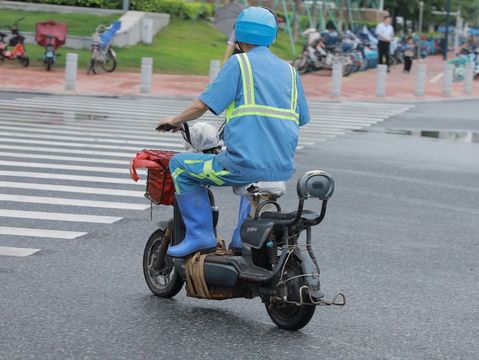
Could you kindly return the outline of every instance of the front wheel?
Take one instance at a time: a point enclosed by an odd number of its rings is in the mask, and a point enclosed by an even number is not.
[[[105,59],[101,64],[102,67],[104,71],[109,72],[113,72],[116,68],[117,64],[116,59],[111,50],[112,49],[109,49],[106,55]]]
[[[143,271],[146,282],[151,291],[157,296],[166,298],[170,298],[176,295],[181,289],[184,283],[175,267],[174,267],[172,258],[166,254],[170,240],[167,237],[167,233],[161,229],[158,229],[152,234],[148,240],[144,250],[143,261]]]
[[[307,325],[313,317],[316,307],[316,306],[308,304],[299,305],[290,302],[286,302],[282,299],[277,297],[265,297],[263,299],[267,312],[271,319],[278,327],[282,329],[295,331],[300,329]],[[291,278],[292,280],[284,283],[282,291],[285,294],[289,301],[299,302],[299,293],[301,288],[305,283],[304,278],[300,276],[303,273],[300,265],[296,260],[291,260],[287,263],[283,277],[286,279]]]
[[[27,57],[19,57],[18,59],[20,63],[23,67],[28,67],[30,63],[29,58]]]

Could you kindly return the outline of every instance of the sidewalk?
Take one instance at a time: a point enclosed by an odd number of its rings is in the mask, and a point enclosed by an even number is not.
[[[385,98],[379,99],[375,97],[376,71],[372,69],[364,72],[355,73],[343,79],[341,98],[334,98],[330,97],[331,77],[330,71],[323,71],[302,75],[302,81],[308,98],[318,100],[385,100],[390,101],[447,99],[452,98],[479,97],[479,81],[475,81],[473,96],[466,96],[463,92],[463,82],[453,84],[452,96],[448,97],[442,96],[442,72],[444,68],[444,62],[440,56],[433,56],[426,59],[427,73],[425,96],[420,99],[414,96],[415,82],[415,72],[417,61],[413,65],[413,71],[409,74],[402,74],[402,65],[392,67],[387,79],[387,93]],[[64,69],[57,68],[52,71],[48,72],[41,68],[21,68],[17,66],[3,64],[0,68],[0,90],[6,90],[63,94],[110,96],[140,96],[140,73],[104,73],[97,75],[86,75],[85,69],[80,69],[78,73],[76,91],[64,91]],[[196,96],[208,85],[208,76],[154,74],[152,90],[147,96],[168,97],[182,97],[191,98]]]

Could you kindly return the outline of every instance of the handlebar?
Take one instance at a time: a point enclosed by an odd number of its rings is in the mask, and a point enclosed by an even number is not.
[[[163,131],[167,132],[172,131],[178,128],[176,127],[168,124],[164,124],[156,127],[156,130],[159,131]]]
[[[182,124],[181,128],[177,128],[177,127],[167,124],[163,124],[156,127],[157,132],[158,131],[162,131],[169,132],[178,129],[180,130],[182,134],[184,139],[191,145],[191,139],[188,122],[187,124],[186,122]]]

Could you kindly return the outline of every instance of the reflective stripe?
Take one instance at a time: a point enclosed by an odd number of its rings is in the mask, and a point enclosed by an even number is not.
[[[171,175],[172,175],[172,177],[175,189],[178,194],[180,193],[180,189],[177,183],[177,177],[186,171],[181,168],[177,168]]]
[[[296,82],[296,70],[290,65],[291,75],[291,94],[290,109],[279,108],[263,105],[259,105],[255,103],[254,86],[254,80],[251,66],[247,53],[237,54],[236,57],[240,66],[243,88],[244,105],[235,108],[235,104],[234,100],[226,109],[226,121],[228,122],[230,119],[249,115],[261,116],[294,121],[298,124],[299,114],[296,113],[297,101],[298,96]]]
[[[243,87],[243,92],[244,100],[245,104],[252,104],[251,92],[251,78],[249,73],[252,67],[248,67],[247,59],[246,54],[238,54],[236,58],[239,62],[242,77]]]
[[[184,163],[187,164],[194,164],[201,163],[204,161],[202,160],[184,160]]]
[[[290,66],[292,74],[292,90],[291,107],[291,111],[296,112],[297,102],[298,95],[297,90],[296,77],[296,75],[297,77],[295,68],[291,65]]]
[[[203,170],[201,173],[187,172],[189,176],[202,180],[207,179],[217,185],[223,185],[225,182],[219,176],[224,176],[230,174],[230,172],[226,170],[215,172],[213,168],[213,160],[204,161]],[[178,188],[176,180],[178,176],[185,172],[185,170],[181,168],[177,168],[172,175],[175,187],[179,194],[179,188]],[[199,160],[185,160],[184,163],[191,162],[191,161],[196,162],[203,162]]]
[[[298,123],[299,115],[293,111],[288,109],[272,108],[264,106],[254,105],[250,106],[241,106],[231,112],[230,119],[242,116],[249,115],[255,115],[268,117],[282,119],[290,120],[294,121]]]
[[[249,104],[253,105],[254,103],[255,105],[255,99],[254,82],[252,70],[251,65],[249,59],[246,54],[242,54],[246,62],[247,66],[247,73],[246,77],[248,78],[249,89],[250,93],[249,94],[250,100]]]

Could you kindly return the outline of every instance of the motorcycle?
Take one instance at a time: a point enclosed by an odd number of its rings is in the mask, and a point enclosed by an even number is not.
[[[293,65],[300,74],[325,69],[332,70],[334,64],[338,63],[342,64],[343,76],[349,76],[353,71],[353,63],[350,56],[342,52],[342,45],[331,45],[326,43],[324,34],[320,34],[316,29],[308,29],[302,33],[307,39],[307,41],[303,48],[302,54],[297,59],[293,61]]]
[[[23,17],[16,20],[12,26],[9,26],[10,31],[13,36],[10,39],[7,46],[5,39],[8,35],[0,32],[0,63],[6,62],[4,60],[9,60],[13,61],[18,60],[20,64],[24,67],[28,67],[30,62],[25,48],[24,43],[25,38],[20,34],[18,27],[18,23],[24,19]],[[8,46],[12,47],[12,50],[8,50]]]
[[[93,40],[91,48],[91,55],[90,66],[87,74],[97,74],[97,67],[100,66],[105,72],[113,72],[117,66],[117,57],[115,52],[111,46],[111,43],[116,33],[121,27],[121,21],[115,21],[109,28],[104,25],[99,25],[96,29],[95,33],[93,36]]]
[[[46,22],[37,23],[36,26],[35,39],[38,45],[44,46],[45,50],[43,56],[43,60],[44,66],[47,71],[50,71],[55,62],[57,56],[56,51],[59,47],[65,44],[66,40],[67,29],[67,25],[62,23],[58,23],[54,21],[48,21]]]
[[[462,48],[455,59],[448,61],[448,64],[454,65],[453,70],[453,80],[456,82],[463,81],[465,77],[466,73],[466,63],[473,63],[473,75],[476,80],[479,76],[479,49],[472,50],[467,48]]]
[[[273,322],[281,329],[298,330],[307,325],[312,318],[317,306],[328,305],[344,306],[346,302],[345,296],[340,292],[329,302],[320,290],[320,270],[312,246],[312,227],[319,225],[325,217],[327,204],[334,191],[334,180],[328,173],[318,170],[309,171],[299,178],[297,183],[298,205],[295,211],[283,211],[277,201],[284,192],[284,187],[269,183],[261,183],[235,188],[235,193],[247,196],[252,206],[251,214],[241,225],[242,253],[228,251],[217,233],[218,242],[216,252],[208,254],[196,253],[185,258],[172,258],[166,253],[169,246],[178,244],[185,238],[185,226],[174,196],[165,194],[164,189],[172,185],[172,180],[166,176],[168,172],[168,158],[175,154],[146,149],[132,160],[130,171],[134,180],[138,180],[136,166],[148,168],[147,192],[145,196],[154,202],[173,205],[173,217],[166,221],[161,221],[146,243],[143,259],[143,270],[146,283],[154,295],[164,298],[171,298],[178,294],[186,282],[186,296],[212,300],[239,298],[260,298]],[[215,233],[219,214],[212,191],[208,188]],[[319,199],[322,203],[320,212],[304,209],[306,199]],[[188,125],[184,123],[183,134],[187,142],[191,143]],[[168,125],[162,125],[161,129],[169,131],[174,129]],[[163,176],[156,176],[158,169],[162,169]],[[217,148],[203,152],[216,152]],[[268,211],[270,206],[276,211]],[[154,155],[159,158],[153,162]]]

